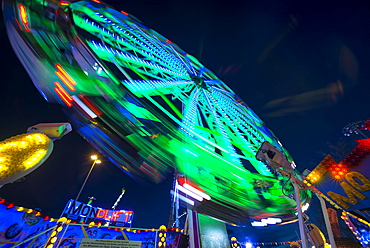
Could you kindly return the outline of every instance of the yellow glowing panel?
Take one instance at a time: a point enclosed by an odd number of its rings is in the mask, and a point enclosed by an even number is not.
[[[24,133],[26,134],[17,135],[0,142],[0,185],[12,182],[30,173],[45,161],[48,157],[53,149],[53,142],[49,137],[42,133]]]

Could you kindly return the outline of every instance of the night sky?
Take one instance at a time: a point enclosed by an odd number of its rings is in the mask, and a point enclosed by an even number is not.
[[[369,118],[370,66],[370,2],[366,0],[360,1],[285,1],[189,0],[130,0],[124,1],[112,0],[107,3],[140,19],[143,23],[177,44],[185,51],[195,56],[238,94],[257,114],[277,136],[294,157],[299,170],[312,169],[324,158],[324,153],[331,153],[327,143],[336,144],[342,139],[346,141],[351,149],[355,145],[353,140],[363,138],[359,136],[343,137],[342,128],[351,122]],[[17,205],[29,208],[40,208],[43,214],[58,217],[69,199],[75,198],[91,165],[90,155],[96,151],[75,131],[56,142],[52,155],[43,165],[26,177],[25,181],[6,185],[0,189],[0,196]],[[9,43],[3,21],[0,21],[0,76],[1,80],[0,103],[0,140],[25,132],[28,126],[45,122],[63,122],[68,121],[59,105],[47,103],[38,92],[15,55]],[[90,196],[95,196],[94,205],[110,209],[123,188],[127,190],[117,209],[126,209],[135,211],[134,227],[158,228],[161,224],[167,225],[170,203],[170,191],[173,179],[169,178],[161,184],[140,185],[107,160],[103,158],[103,163],[95,167],[80,198],[84,202]]]

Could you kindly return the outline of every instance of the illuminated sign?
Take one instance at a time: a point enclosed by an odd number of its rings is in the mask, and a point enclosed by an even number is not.
[[[108,223],[111,225],[119,226],[123,226],[126,224],[130,225],[132,223],[133,215],[133,211],[123,210],[109,210],[87,204],[77,201],[71,199],[67,204],[61,216],[72,220],[74,222],[81,222],[88,223],[92,222],[99,223],[104,223],[102,224]]]
[[[359,144],[339,163],[332,162],[325,166],[325,170],[320,179],[311,182],[315,184],[315,187],[327,196],[331,200],[347,211],[361,210],[367,208],[370,204],[370,172],[369,168],[370,160],[370,138],[357,141]],[[340,175],[340,180],[337,179],[336,175]],[[341,168],[345,168],[345,170],[341,170]],[[343,172],[342,175],[338,173]]]
[[[97,248],[106,247],[125,248],[141,248],[142,246],[142,241],[119,240],[99,239],[97,239],[83,238],[81,243],[79,247],[82,248]]]

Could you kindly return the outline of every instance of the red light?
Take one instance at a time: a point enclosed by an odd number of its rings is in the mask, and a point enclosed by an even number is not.
[[[170,44],[174,43],[173,42],[167,39],[166,42],[166,43]]]
[[[69,6],[69,1],[61,0],[60,3],[61,6]]]
[[[63,82],[71,91],[75,91],[76,89],[72,86],[77,84],[73,78],[67,73],[61,65],[57,64],[54,66],[59,70],[54,72]]]
[[[54,87],[54,90],[59,96],[68,107],[72,107],[74,105],[71,103],[73,100],[69,94],[67,92],[60,84],[61,83],[55,82],[56,87]]]
[[[127,16],[130,15],[128,13],[124,11],[121,11],[119,12]]]
[[[5,203],[5,199],[4,198],[0,200],[0,203]]]
[[[181,186],[182,185],[185,183],[185,179],[181,177],[182,178],[178,178],[178,182]]]
[[[103,114],[102,113],[88,98],[84,96],[81,97],[82,102],[92,110],[95,114],[99,116]]]
[[[8,205],[7,208],[9,209],[14,207],[14,204],[12,203]]]

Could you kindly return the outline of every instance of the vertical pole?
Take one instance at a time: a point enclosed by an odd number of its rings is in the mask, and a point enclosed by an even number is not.
[[[315,193],[318,198],[320,202],[324,219],[326,227],[330,242],[331,248],[336,248],[336,245],[334,237],[331,226],[327,211],[326,205],[325,201],[319,194]]]
[[[82,191],[92,171],[96,162],[96,161],[95,159],[87,175],[81,188],[80,189],[80,190],[75,200],[77,202]]]
[[[175,189],[175,215],[176,227],[179,227],[179,194],[177,186]],[[176,181],[176,187],[177,185],[177,179]]]
[[[197,212],[194,211],[190,209],[188,209],[189,230],[189,247],[192,248],[201,248],[199,236],[199,229]]]
[[[155,234],[155,248],[159,247],[158,246],[158,229],[156,229]]]
[[[123,187],[121,193],[112,207],[112,210],[115,210],[116,207],[120,201],[125,192],[125,190]]]
[[[305,233],[303,216],[301,206],[300,196],[299,191],[299,187],[295,181],[294,182],[294,178],[291,180],[293,184],[295,193],[295,199],[297,204],[298,218],[299,222],[299,226],[300,234],[302,242],[302,248],[307,248],[307,242]]]

